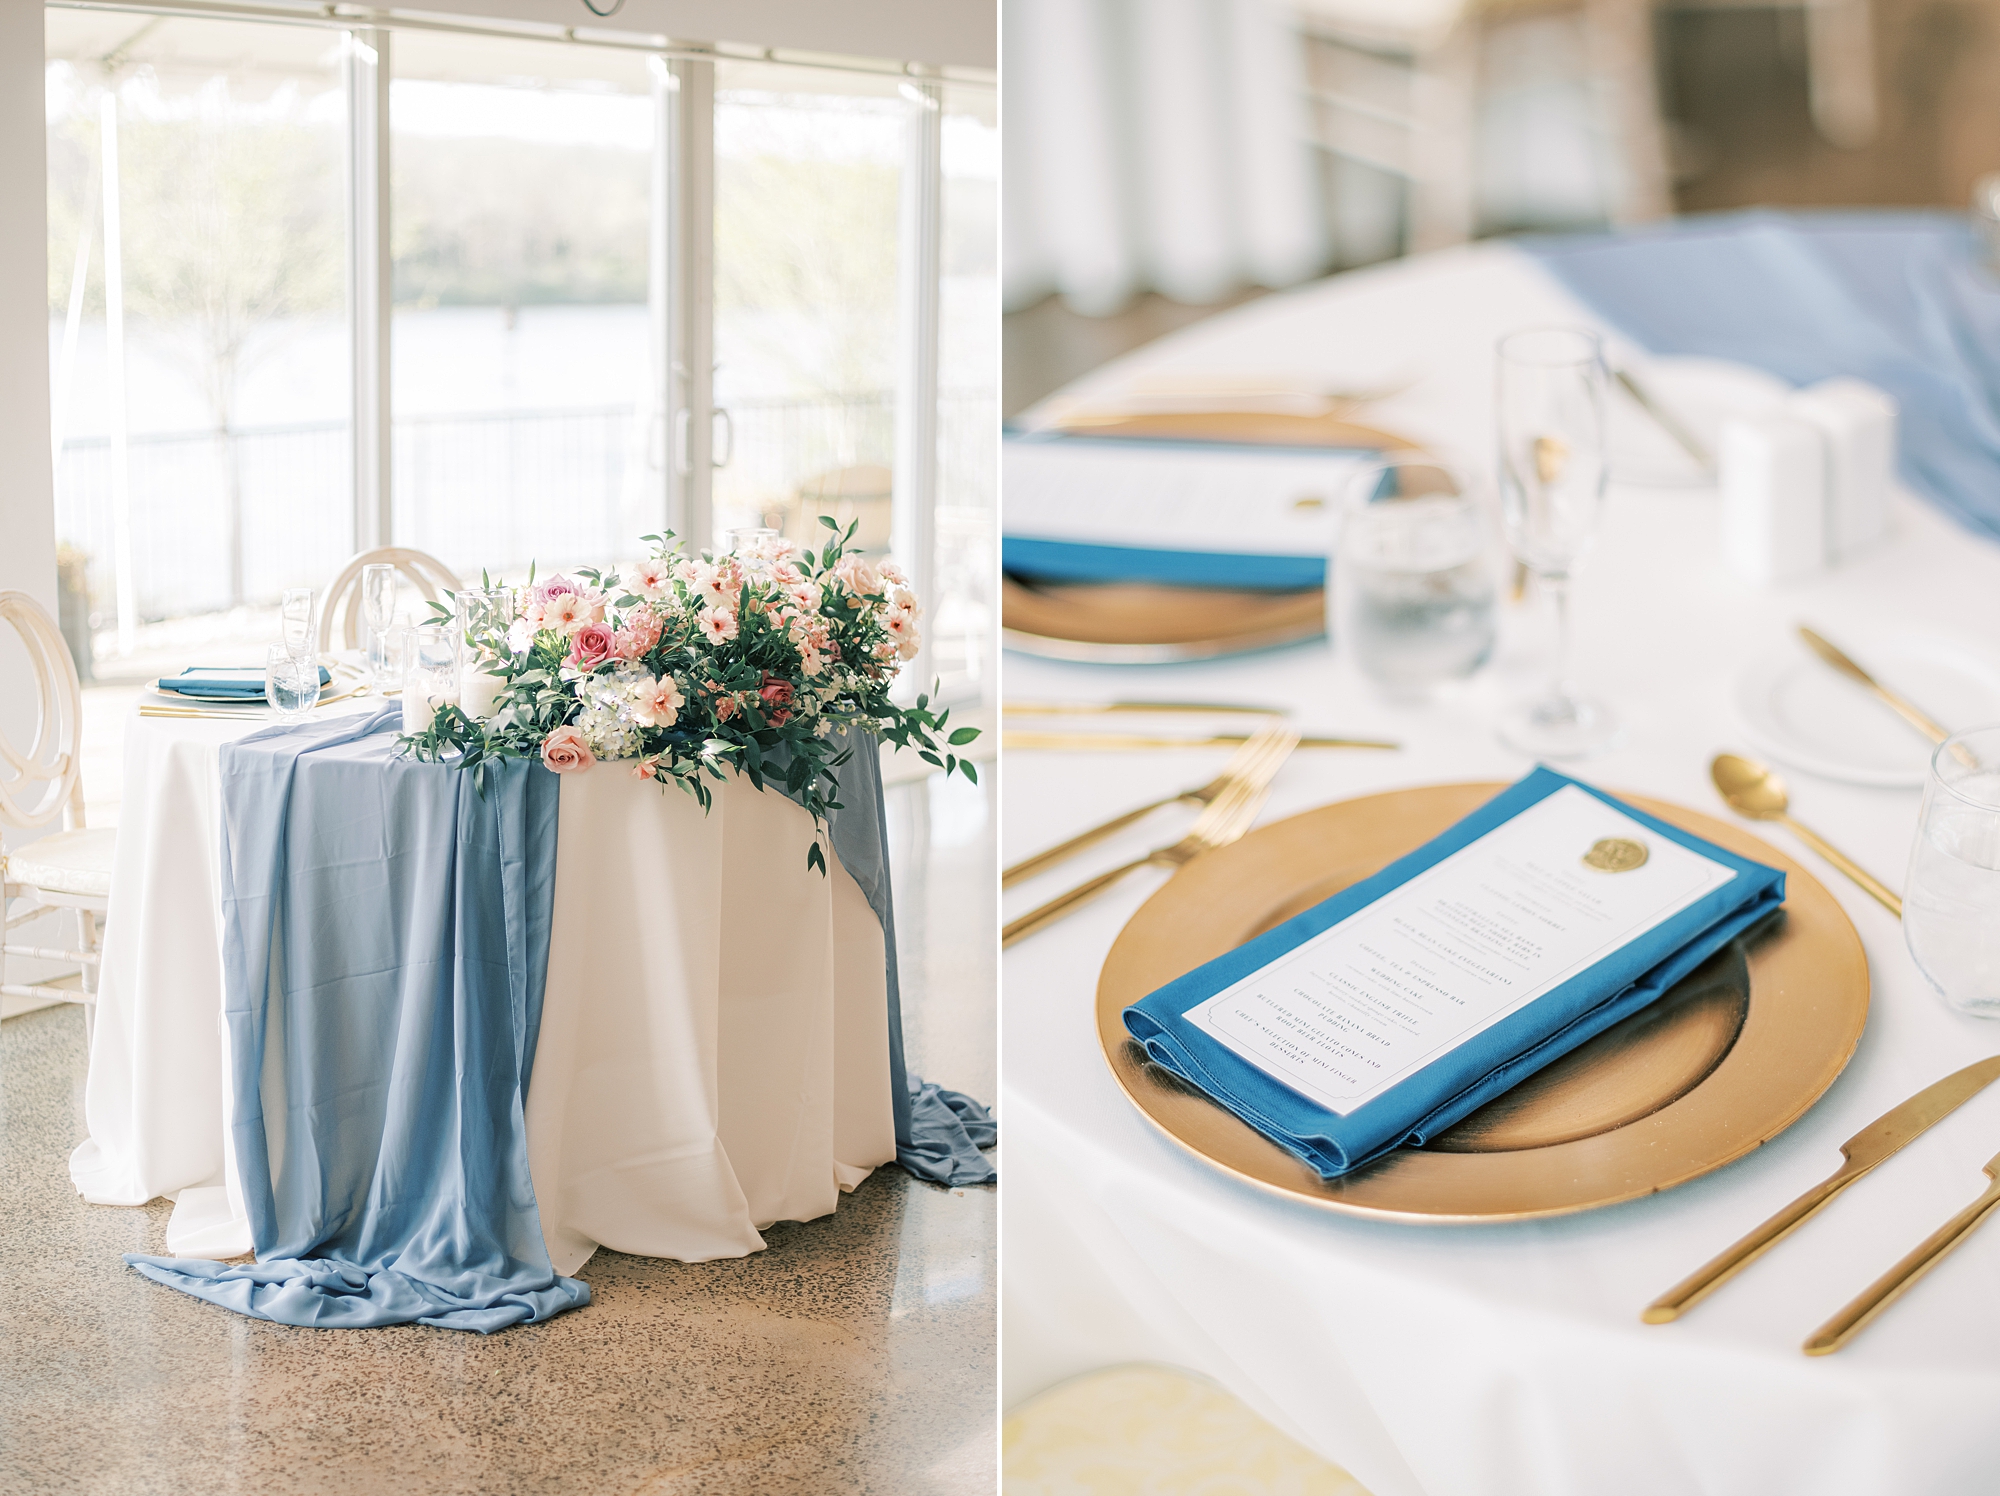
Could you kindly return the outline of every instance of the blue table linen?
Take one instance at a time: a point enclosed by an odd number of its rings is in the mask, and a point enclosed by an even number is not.
[[[125,1260],[148,1277],[248,1315],[302,1326],[359,1327],[409,1322],[485,1333],[587,1304],[588,1286],[554,1273],[545,1250],[528,1164],[524,1111],[545,982],[555,866],[558,781],[537,762],[493,766],[482,798],[466,774],[393,756],[399,706],[372,714],[259,732],[222,747],[225,1016],[231,1036],[234,1142],[257,1261],[253,1266],[131,1255]]]
[[[1726,851],[1583,784],[1577,786],[1665,837],[1734,869],[1736,877],[1542,997],[1533,1001],[1343,1117],[1287,1088],[1185,1020],[1184,1013],[1576,780],[1540,767],[1443,834],[1373,875],[1138,1001],[1123,1012],[1127,1029],[1154,1062],[1194,1085],[1329,1179],[1357,1169],[1399,1146],[1423,1143],[1605,1028],[1650,1004],[1722,947],[1770,915],[1784,900],[1784,873]]]
[[[1615,234],[1523,239],[1520,243],[1606,321],[1655,354],[1703,355],[1736,360],[1802,386],[1835,376],[1859,377],[1891,394],[1900,407],[1898,468],[1905,483],[1974,530],[2000,537],[2000,279],[1981,265],[1977,239],[1962,217],[1932,212],[1888,211],[1793,214],[1759,210],[1687,219]]]
[[[888,849],[886,809],[876,738],[849,728],[839,738],[853,756],[838,769],[840,806],[829,815],[829,834],[841,863],[856,881],[882,925],[886,960],[892,1107],[899,1165],[918,1178],[954,1187],[995,1183],[998,1174],[979,1149],[993,1147],[998,1137],[990,1112],[974,1099],[907,1074],[902,1035],[899,970]]]

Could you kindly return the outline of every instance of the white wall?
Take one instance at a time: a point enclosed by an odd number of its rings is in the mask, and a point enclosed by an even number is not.
[[[55,548],[50,447],[43,18],[40,0],[0,0],[0,589],[27,590],[53,613],[56,607]],[[15,677],[16,657],[0,657],[0,712],[17,704],[25,683]],[[10,712],[0,726],[18,728]]]

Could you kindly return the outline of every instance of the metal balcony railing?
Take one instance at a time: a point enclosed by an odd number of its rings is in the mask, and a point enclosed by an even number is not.
[[[664,459],[659,437],[630,405],[401,418],[392,425],[397,540],[432,552],[466,573],[616,559],[660,523],[649,466]],[[180,617],[275,600],[287,586],[321,585],[353,548],[352,483],[346,422],[331,421],[235,430],[135,436],[129,442],[133,580],[140,619]],[[854,464],[893,464],[894,396],[887,392],[864,392],[834,399],[733,401],[734,452],[714,480],[717,512],[772,505],[814,474]],[[985,575],[997,476],[996,400],[988,393],[949,392],[940,400],[940,580],[966,588]],[[108,616],[115,593],[111,452],[108,438],[80,438],[65,443],[57,479],[57,537],[86,555],[93,611]]]

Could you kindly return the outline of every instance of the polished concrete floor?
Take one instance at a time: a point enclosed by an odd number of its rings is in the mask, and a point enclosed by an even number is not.
[[[360,1331],[294,1329],[242,1318],[140,1279],[119,1254],[165,1251],[166,1201],[135,1210],[84,1205],[70,1187],[65,1158],[83,1134],[84,1043],[81,1010],[64,1005],[0,1022],[0,1490],[8,1496],[393,1492],[617,1496],[959,1495],[996,1489],[995,1191],[928,1187],[891,1166],[865,1182],[830,1219],[771,1228],[765,1253],[694,1266],[601,1252],[580,1272],[594,1293],[587,1309],[488,1337],[412,1326]],[[992,789],[929,781],[891,792],[911,1065],[921,1073],[989,1100],[993,1094]]]

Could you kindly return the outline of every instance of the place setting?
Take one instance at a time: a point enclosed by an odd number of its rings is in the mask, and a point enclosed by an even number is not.
[[[1873,984],[1864,936],[1817,870],[1828,866],[1900,922],[1915,962],[1947,1004],[1975,1012],[1991,984],[1966,957],[1987,938],[1962,848],[1999,831],[2000,733],[1974,652],[1801,623],[1715,691],[1761,759],[1719,744],[1707,771],[1716,799],[1701,810],[1585,777],[1587,763],[1630,746],[1622,713],[1578,684],[1571,664],[1572,602],[1614,481],[1612,398],[1651,405],[1656,435],[1671,436],[1672,415],[1612,366],[1594,333],[1555,327],[1506,335],[1495,349],[1498,459],[1491,491],[1474,464],[1409,449],[1321,454],[1344,469],[1321,523],[1322,631],[1348,662],[1348,686],[1375,693],[1367,721],[1404,727],[1317,742],[1387,752],[1432,730],[1408,711],[1457,692],[1456,722],[1483,709],[1497,743],[1539,764],[1523,778],[1398,787],[1261,822],[1274,783],[1312,740],[1282,703],[1196,701],[1170,660],[1151,689],[1126,670],[1118,692],[1063,702],[1037,687],[1008,701],[1008,747],[1078,755],[1237,745],[1220,774],[1093,823],[1008,864],[1002,886],[1052,889],[1061,865],[1119,860],[1012,917],[1002,943],[1024,943],[1141,875],[1153,889],[1114,933],[1093,987],[1096,1042],[1123,1099],[1170,1145],[1250,1188],[1333,1215],[1445,1229],[1569,1216],[1655,1197],[1737,1163],[1808,1116],[1846,1069],[1869,1027]],[[1852,1139],[1829,1179],[1632,1317],[1654,1325],[1677,1320],[2000,1073],[2000,1060],[1980,1059],[1912,1096]],[[1901,893],[1825,835],[1821,782],[1926,789]],[[1981,1195],[1800,1343],[1811,1356],[1840,1350],[1978,1226],[2000,1196]],[[1509,607],[1554,615],[1553,659],[1540,692],[1512,702],[1462,693],[1498,654]],[[1194,463],[1148,537],[1199,537],[1192,515],[1277,514],[1268,478],[1240,491],[1205,482]],[[1736,380],[1737,411],[1680,434],[1683,460],[1712,454],[1716,423],[1769,405],[1757,380]],[[1017,558],[1083,572],[1105,558],[1084,543],[1016,546]],[[1078,477],[1036,457],[1015,471],[1051,473],[1050,504],[1079,507]],[[1189,560],[1178,586],[1245,576],[1250,560]],[[1245,697],[1279,679],[1245,637]],[[1068,654],[1031,641],[1024,651],[1050,659],[1132,664],[1136,656]],[[1115,490],[1104,530],[1133,527]],[[1149,561],[1155,586],[1170,585],[1176,563]],[[1757,833],[1770,826],[1817,863]],[[1522,571],[1534,595],[1507,596]]]

